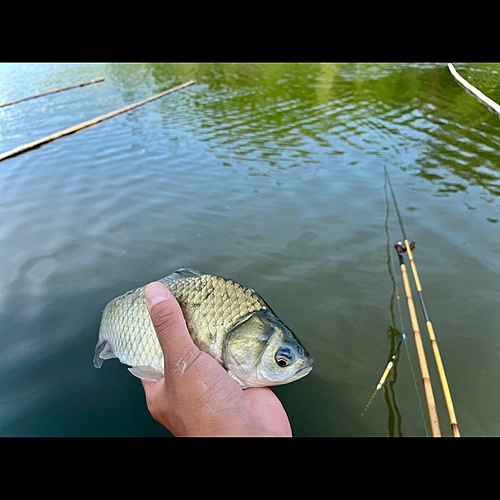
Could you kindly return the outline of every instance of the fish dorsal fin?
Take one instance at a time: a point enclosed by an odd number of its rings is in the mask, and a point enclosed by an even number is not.
[[[201,276],[205,274],[198,270],[193,268],[182,268],[175,271],[161,280],[161,281],[166,282],[173,281],[184,278]]]

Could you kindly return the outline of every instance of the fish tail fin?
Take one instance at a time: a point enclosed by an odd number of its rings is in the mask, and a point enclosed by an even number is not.
[[[117,358],[111,346],[107,340],[100,340],[96,346],[95,351],[93,363],[96,368],[100,368],[105,360],[113,358]]]

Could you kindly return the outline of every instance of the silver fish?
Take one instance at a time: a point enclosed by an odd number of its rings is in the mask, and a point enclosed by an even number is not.
[[[243,388],[268,386],[285,384],[304,377],[313,369],[313,359],[306,349],[288,328],[283,324],[266,303],[254,290],[236,281],[205,273],[190,268],[178,270],[158,281],[164,283],[176,298],[182,309],[189,332],[195,344],[203,351],[214,357]],[[160,380],[164,375],[163,353],[152,324],[147,308],[144,292],[145,285],[116,298],[107,304],[103,312],[94,359],[94,367],[100,368],[104,360],[116,357],[123,363],[131,366],[130,371],[139,378],[152,381]]]

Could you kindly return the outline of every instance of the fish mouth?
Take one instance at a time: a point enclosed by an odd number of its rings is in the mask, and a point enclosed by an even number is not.
[[[311,360],[308,364],[304,366],[295,372],[292,379],[295,380],[299,379],[305,376],[312,371],[313,367],[313,361]]]
[[[231,376],[237,380],[243,388],[256,387],[267,387],[286,384],[293,382],[302,378],[312,371],[313,367],[313,360],[311,360],[304,366],[303,366],[287,379],[276,379],[265,376],[261,371],[259,367],[257,367],[257,371],[252,378],[252,380],[243,380],[232,372]]]
[[[299,374],[302,376],[306,375],[307,374],[312,371],[313,367],[313,363],[312,363],[309,365],[304,367],[299,370],[298,370],[297,374]]]

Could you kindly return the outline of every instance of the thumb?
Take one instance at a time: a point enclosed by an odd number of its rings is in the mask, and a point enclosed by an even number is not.
[[[160,344],[164,355],[165,371],[166,378],[170,370],[183,370],[200,351],[191,338],[180,306],[176,299],[167,287],[161,283],[157,282],[153,282],[146,286],[145,293],[147,307]]]

